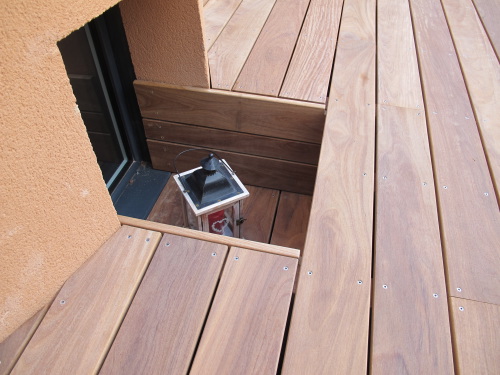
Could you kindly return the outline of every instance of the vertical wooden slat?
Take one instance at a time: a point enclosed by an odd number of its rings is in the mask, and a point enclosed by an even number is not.
[[[379,0],[377,4],[378,62],[378,90],[377,143],[376,218],[371,350],[371,374],[413,373],[418,374],[450,374],[454,372],[444,270],[429,144],[409,5],[407,1]]]
[[[343,0],[311,0],[307,14],[280,93],[281,97],[321,103],[325,104],[337,40],[337,36],[342,10]]]
[[[375,0],[346,0],[344,8],[325,128],[308,230],[283,367],[282,374],[366,374],[367,366],[369,323],[372,245],[375,124]]]
[[[268,243],[270,238],[273,227],[273,221],[275,216],[278,200],[280,194],[278,190],[268,189],[251,186],[247,186],[250,196],[241,202],[241,216],[246,220],[240,226],[240,238],[259,242]]]
[[[184,198],[173,177],[171,176],[148,216],[147,220],[181,227],[185,225],[183,202]]]
[[[477,15],[471,0],[443,0],[443,4],[466,83],[481,133],[483,143],[496,189],[497,199],[500,203],[499,191],[500,187],[500,63],[482,26],[481,21]],[[500,18],[496,21],[500,25]]]
[[[500,241],[500,216],[492,182],[474,115],[450,34],[440,1],[436,0],[411,0],[410,2],[428,121],[440,217],[442,240],[445,252],[449,294],[453,296],[500,304],[500,278],[498,274],[500,267],[500,259],[498,252]]]
[[[286,192],[282,192],[280,198],[271,240],[270,244],[300,249],[304,248],[312,200],[312,196]]]
[[[500,373],[500,306],[491,304],[457,298],[450,298],[450,307],[453,325],[455,349],[457,361],[456,365],[459,373],[465,375],[497,374]]]
[[[226,246],[169,234],[165,234],[131,305],[99,374],[183,374],[187,372],[223,265],[228,250]]]
[[[483,23],[494,48],[496,52],[497,57],[500,61],[500,21],[499,23],[500,15],[500,2],[493,0],[474,0],[474,3]]]
[[[191,374],[257,374],[274,374],[277,369],[282,341],[286,323],[297,263],[297,259],[256,252],[239,248],[232,248],[229,255],[192,367]]]
[[[282,84],[307,10],[310,0],[297,0],[291,2],[287,0],[277,0],[273,9],[234,86],[232,90],[271,96],[278,96]]]
[[[161,237],[160,233],[131,227],[123,226],[78,270],[70,277],[56,297],[45,317],[15,367],[12,374],[23,374],[35,372],[42,374],[93,374],[98,371],[117,332]]]
[[[9,374],[29,342],[45,315],[49,307],[48,305],[42,309],[15,331],[0,344],[0,375]]]
[[[453,374],[453,366],[451,341],[443,261],[440,241],[435,194],[424,113],[418,110],[386,106],[381,106],[378,111],[377,132],[377,168],[375,258],[371,350],[371,374],[413,373],[418,374]]]
[[[206,3],[203,10],[205,41],[205,48],[209,50],[233,15],[243,0],[205,0]]]
[[[212,88],[216,89],[231,90],[253,46],[273,7],[276,0],[243,0],[239,7],[218,37],[217,41],[213,44],[208,53]]]

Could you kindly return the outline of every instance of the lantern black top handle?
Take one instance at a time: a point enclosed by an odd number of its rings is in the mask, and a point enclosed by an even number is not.
[[[192,151],[205,151],[216,156],[218,160],[220,160],[226,167],[230,172],[232,176],[233,175],[235,174],[231,167],[221,158],[218,155],[218,154],[211,150],[202,148],[192,148],[183,151],[176,155],[173,162],[176,173],[179,177],[179,174],[176,164],[178,157],[185,153]],[[184,183],[180,177],[179,180],[182,184],[185,190],[186,190]]]
[[[179,174],[176,164],[178,157],[185,153],[192,151],[205,151],[216,156],[221,162],[223,162],[226,167],[227,167],[231,174],[234,174],[234,172],[230,166],[215,152],[211,150],[202,148],[192,148],[183,151],[176,155],[173,162],[175,171],[178,176]]]

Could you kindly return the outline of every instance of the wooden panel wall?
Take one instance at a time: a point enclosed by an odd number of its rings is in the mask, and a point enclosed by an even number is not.
[[[172,161],[178,153],[189,148],[206,148],[221,152],[244,183],[262,187],[305,194],[312,194],[325,116],[324,107],[321,105],[253,95],[193,88],[187,88],[137,81],[135,86],[142,114],[150,152],[154,168],[175,172]],[[189,160],[190,164],[181,161],[179,171],[196,167],[199,160],[191,156],[184,160]]]
[[[312,194],[314,186],[316,171],[316,167],[311,165],[274,159],[269,159],[261,157],[230,152],[215,149],[218,155],[226,160],[236,173],[243,183],[257,186],[266,187],[273,189],[289,191],[305,194]],[[173,161],[176,156],[181,152],[189,148],[189,146],[167,142],[161,142],[152,140],[148,140],[148,145],[152,160],[153,168],[175,172]],[[207,156],[207,152],[197,151],[184,154],[178,159],[177,166],[179,172],[191,169],[199,166],[199,162],[202,158]]]

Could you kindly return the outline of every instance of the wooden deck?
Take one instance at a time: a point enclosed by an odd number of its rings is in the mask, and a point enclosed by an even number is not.
[[[243,33],[254,40],[245,46],[244,64],[226,89],[233,89],[264,40],[274,44],[272,36],[299,41],[310,16],[320,24],[324,14],[315,8],[328,7],[336,33],[329,98],[304,248],[293,242],[286,225],[307,215],[294,195],[269,187],[273,178],[256,176],[246,214],[262,226],[242,234],[246,239],[232,239],[150,221],[122,218],[124,227],[64,285],[47,312],[43,311],[0,345],[1,371],[15,365],[13,373],[88,373],[309,374],[500,374],[500,219],[499,202],[500,150],[500,42],[498,2],[483,0],[324,0],[298,1],[286,7],[295,11],[282,20],[283,1],[207,0],[205,17],[219,18],[220,30],[211,32],[213,56],[224,53],[216,44],[231,43],[231,36]],[[178,100],[197,123],[207,121],[197,107],[211,92],[194,90],[179,100],[169,87],[140,82],[136,86],[143,115],[152,126],[167,126],[184,146],[180,108],[171,119],[166,102]],[[259,111],[255,96],[221,92],[228,104],[220,113],[217,131],[249,134],[251,129],[274,143],[284,139],[310,145],[319,132],[301,131],[300,120],[291,125],[291,138],[280,138],[279,121],[263,128],[250,119]],[[175,220],[174,198],[165,191],[150,217],[151,221]],[[258,152],[288,163],[308,164],[276,156],[268,142]],[[284,80],[302,46],[294,42]],[[290,36],[274,32],[280,23],[290,25]],[[245,101],[243,112],[231,111],[239,99]],[[294,100],[275,98],[292,110]],[[166,134],[155,130],[158,144]],[[195,126],[213,129],[206,122]],[[259,24],[257,33],[249,25]]]

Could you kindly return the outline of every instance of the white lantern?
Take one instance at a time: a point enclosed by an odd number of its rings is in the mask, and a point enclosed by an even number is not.
[[[239,237],[239,225],[245,220],[240,217],[240,202],[250,194],[224,159],[218,157],[215,153],[211,152],[207,157],[201,160],[200,167],[178,174],[174,159],[174,165],[177,172],[174,178],[184,197],[183,201],[185,226],[202,231],[229,236]],[[181,152],[176,158],[185,152],[195,150],[191,149]]]

